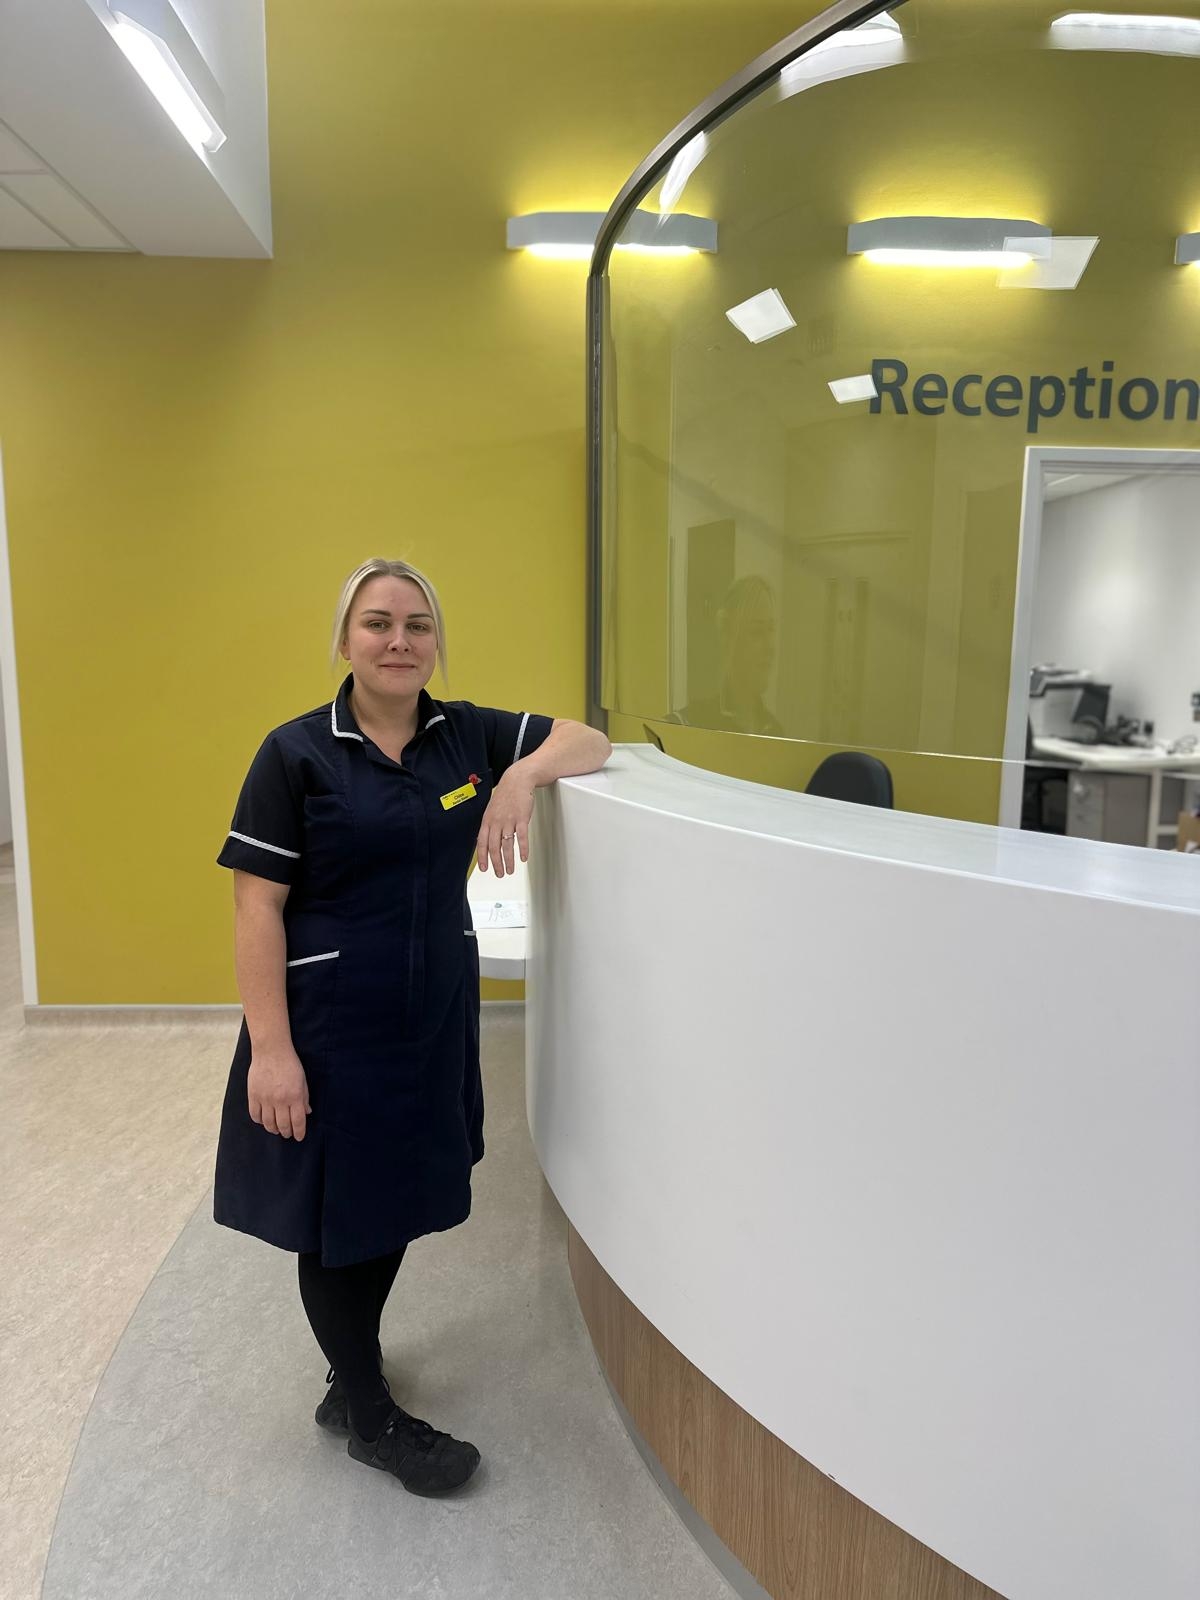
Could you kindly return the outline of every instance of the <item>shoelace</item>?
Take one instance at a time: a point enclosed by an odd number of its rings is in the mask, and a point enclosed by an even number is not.
[[[426,1422],[407,1413],[398,1407],[384,1430],[379,1442],[382,1443],[383,1438],[390,1436],[394,1445],[399,1446],[396,1430],[399,1425],[403,1425],[407,1431],[411,1430],[414,1437],[413,1441],[414,1447],[423,1452],[427,1452],[433,1447],[438,1431]]]

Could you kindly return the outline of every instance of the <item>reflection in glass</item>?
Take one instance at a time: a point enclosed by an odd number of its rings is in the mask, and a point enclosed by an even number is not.
[[[821,42],[798,59],[783,67],[779,76],[779,96],[786,98],[832,80],[900,64],[906,59],[903,35],[897,21],[885,12],[853,28],[844,30]]]
[[[1050,40],[1053,47],[1061,49],[1152,53],[1200,56],[1200,20],[1181,16],[1164,16],[1094,12],[1071,12],[1058,17],[1051,23]]]
[[[672,720],[709,729],[782,737],[783,728],[766,704],[765,698],[775,661],[777,624],[775,600],[770,584],[758,574],[738,578],[725,593],[715,613],[712,642],[717,666],[717,692],[690,701]],[[689,651],[703,658],[711,642],[703,636],[687,640]]]
[[[753,344],[762,343],[796,326],[796,321],[777,289],[768,288],[726,311],[726,318]]]

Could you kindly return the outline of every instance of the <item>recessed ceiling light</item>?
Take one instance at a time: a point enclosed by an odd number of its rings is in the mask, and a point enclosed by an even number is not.
[[[183,22],[169,0],[108,0],[111,36],[178,129],[197,152],[216,152],[225,142],[225,98],[217,82]]]
[[[750,342],[758,344],[787,331],[797,325],[777,289],[769,288],[726,311],[727,318]]]

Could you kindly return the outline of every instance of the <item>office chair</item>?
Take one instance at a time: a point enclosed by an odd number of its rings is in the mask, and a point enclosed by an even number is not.
[[[1037,762],[1034,750],[1034,737],[1031,722],[1028,718],[1022,786],[1021,829],[1065,836],[1066,826],[1068,772],[1063,768]]]
[[[878,758],[862,752],[838,752],[824,759],[811,776],[805,790],[807,794],[854,803],[890,809],[894,804],[893,782],[889,768]]]

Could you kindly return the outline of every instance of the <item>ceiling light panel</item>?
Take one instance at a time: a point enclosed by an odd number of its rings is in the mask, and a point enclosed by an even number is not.
[[[727,318],[751,343],[758,344],[775,337],[797,326],[778,289],[769,288],[726,311]]]
[[[1051,239],[1049,256],[1032,260],[1021,268],[1001,271],[997,279],[1001,288],[1019,289],[1071,290],[1077,287],[1099,243],[1097,236],[1076,237],[1056,236]]]
[[[199,154],[216,152],[225,141],[226,106],[223,92],[183,22],[169,0],[107,0],[112,19],[110,31],[116,43],[183,136]]]
[[[873,377],[867,374],[829,381],[828,386],[838,404],[845,404],[873,400],[878,398],[878,391]]]

